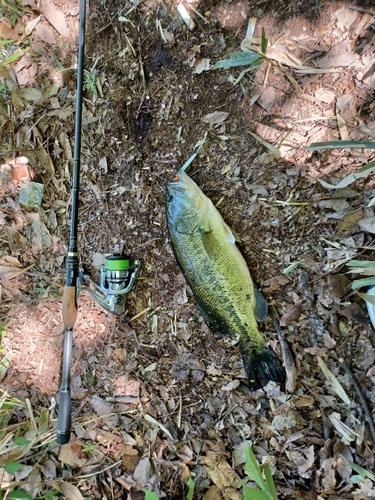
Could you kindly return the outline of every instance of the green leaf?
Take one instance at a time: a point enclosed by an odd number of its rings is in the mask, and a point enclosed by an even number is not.
[[[368,477],[370,480],[375,481],[375,475],[358,465],[351,461],[347,459],[346,459],[354,471],[355,470],[359,474],[362,480],[366,478],[364,477]]]
[[[375,296],[373,295],[368,294],[364,293],[357,292],[357,295],[367,302],[375,306]]]
[[[313,143],[309,146],[305,148],[302,148],[302,150],[306,151],[332,149],[359,148],[362,149],[375,149],[375,141],[369,140],[347,140],[343,141],[333,141]]]
[[[350,267],[372,268],[374,268],[375,271],[375,261],[364,261],[356,260],[352,260],[347,263],[347,265]]]
[[[187,500],[193,500],[194,491],[195,487],[195,483],[191,477],[190,475],[189,478],[189,484],[188,493],[186,499]]]
[[[0,40],[0,47],[4,46],[11,43],[14,43],[14,40],[8,39],[6,40]]]
[[[256,65],[256,67],[254,63],[251,67],[250,67],[243,70],[241,72],[234,82],[233,81],[233,85],[237,85],[241,80],[245,74],[251,71],[252,71],[261,65],[263,61],[260,61],[260,64]]]
[[[374,165],[375,167],[375,161],[373,161],[359,168],[359,172],[364,172],[370,170]]]
[[[49,426],[49,412],[47,408],[44,408],[41,412],[38,424],[39,424],[39,435],[45,434],[48,430]]]
[[[261,44],[261,53],[265,55],[267,50],[268,44],[268,40],[265,35],[265,31],[263,27],[262,26]]]
[[[272,474],[269,463],[265,463],[264,466],[263,470],[265,475],[266,481],[266,485],[271,496],[273,500],[277,500],[277,493],[275,485],[273,479]]]
[[[17,462],[7,462],[5,466],[5,471],[9,474],[13,474],[23,466],[24,465]]]
[[[286,275],[290,273],[299,266],[300,262],[293,262],[283,270],[282,273]]]
[[[144,500],[159,500],[159,498],[157,494],[149,490],[145,489],[144,488],[145,495]]]
[[[362,287],[368,286],[375,285],[375,277],[368,277],[370,278],[366,278],[360,279],[353,281],[352,285],[352,289],[355,290]]]
[[[271,497],[268,493],[261,490],[257,488],[251,488],[244,484],[243,487],[243,500],[269,500],[272,498]]]
[[[249,444],[245,449],[246,461],[245,468],[245,472],[250,479],[254,480],[261,489],[265,491],[267,490],[266,485],[263,478],[261,470],[258,464],[254,454]]]
[[[31,443],[30,442],[30,441],[25,438],[21,436],[19,437],[18,437],[14,440],[14,444],[17,446],[23,446]]]
[[[253,67],[257,67],[264,61],[264,57],[260,56],[257,52],[234,52],[229,55],[229,59],[225,60],[219,61],[213,66],[213,69],[222,69],[220,68],[226,69],[234,67],[250,65],[257,64]]]
[[[7,497],[7,499],[12,499],[10,500],[19,499],[34,500],[32,496],[24,490],[20,489],[21,490],[13,490]]]
[[[18,60],[28,49],[29,48],[26,48],[6,58],[1,61],[4,65],[9,64],[11,64]]]

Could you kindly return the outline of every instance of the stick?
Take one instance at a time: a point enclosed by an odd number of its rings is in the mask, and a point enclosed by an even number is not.
[[[292,356],[289,345],[282,332],[280,328],[279,322],[277,318],[277,314],[275,308],[272,306],[270,313],[273,321],[273,324],[278,336],[280,344],[286,372],[287,375],[286,388],[289,393],[294,393],[297,386],[297,380],[298,376],[297,372]]]

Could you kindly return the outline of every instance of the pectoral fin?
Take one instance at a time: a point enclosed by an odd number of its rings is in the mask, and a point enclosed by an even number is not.
[[[266,302],[265,299],[260,291],[254,286],[254,293],[255,299],[254,310],[255,316],[258,322],[260,322],[264,321],[268,314],[268,307]]]
[[[227,239],[229,243],[235,244],[236,241],[240,241],[236,237],[234,233],[230,227],[224,222],[223,223],[224,231]]]

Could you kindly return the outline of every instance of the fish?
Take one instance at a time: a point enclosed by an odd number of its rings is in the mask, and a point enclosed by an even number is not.
[[[285,370],[277,355],[266,343],[265,339],[259,329],[258,323],[264,320],[268,314],[266,301],[254,284],[245,260],[236,244],[236,237],[212,202],[181,167],[172,181],[167,183],[165,196],[167,224],[170,242],[175,258],[192,292],[203,319],[212,332],[227,335],[239,335],[239,344],[249,389],[253,391],[263,387],[270,381],[284,383],[286,376]]]

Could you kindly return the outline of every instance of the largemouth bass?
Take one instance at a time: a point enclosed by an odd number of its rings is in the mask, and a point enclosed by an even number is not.
[[[263,321],[268,314],[266,302],[263,297],[255,287],[245,260],[236,245],[233,233],[211,201],[181,168],[173,181],[168,184],[166,190],[167,224],[173,251],[180,268],[193,293],[203,318],[211,330],[227,334],[239,334],[239,344],[250,389],[255,390],[267,384],[269,380],[280,382],[285,382],[285,371],[278,357],[271,348],[267,346],[264,338],[259,330],[257,321]]]

